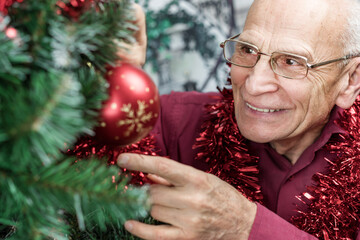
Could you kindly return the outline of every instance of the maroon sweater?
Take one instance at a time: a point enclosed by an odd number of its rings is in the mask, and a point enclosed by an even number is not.
[[[332,113],[329,121],[323,130],[321,136],[310,146],[305,150],[294,166],[283,156],[279,154],[267,144],[254,143],[250,141],[248,145],[250,153],[259,156],[259,171],[260,183],[264,197],[264,206],[257,204],[257,212],[256,216],[249,239],[254,240],[261,240],[318,239],[298,229],[288,222],[292,216],[296,214],[296,207],[302,203],[294,197],[306,190],[306,186],[313,185],[312,177],[315,173],[324,171],[328,163],[323,159],[326,158],[333,160],[336,156],[321,148],[329,141],[331,136],[336,137],[337,133],[345,132],[333,122],[338,117],[338,113],[342,109],[336,108]],[[218,93],[177,92],[162,96],[161,99],[161,114],[158,122],[153,131],[162,155],[167,156],[174,160],[194,167],[203,170],[207,169],[206,163],[194,161],[197,151],[192,149],[195,140],[199,135],[201,129],[201,125],[206,118],[204,105],[217,101]],[[355,239],[360,240],[360,235]]]

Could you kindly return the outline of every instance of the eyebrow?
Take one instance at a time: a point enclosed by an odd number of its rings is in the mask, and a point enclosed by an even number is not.
[[[241,34],[239,37],[234,40],[244,41],[243,42],[249,43],[256,46],[257,47],[259,46],[251,41],[245,40],[241,38]]]

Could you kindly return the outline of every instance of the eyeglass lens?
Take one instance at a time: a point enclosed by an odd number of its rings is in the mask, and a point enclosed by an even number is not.
[[[303,57],[285,53],[276,52],[271,55],[271,66],[274,72],[279,75],[289,78],[302,78],[306,76],[308,71],[306,58]],[[262,54],[255,47],[242,42],[229,40],[225,43],[224,50],[225,59],[230,62],[236,65],[243,67],[249,68],[254,67]]]

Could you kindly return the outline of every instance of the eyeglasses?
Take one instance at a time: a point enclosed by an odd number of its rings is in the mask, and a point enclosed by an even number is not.
[[[224,56],[227,62],[237,66],[247,68],[251,68],[255,66],[259,60],[262,55],[269,56],[272,69],[276,74],[286,78],[293,79],[301,79],[306,77],[308,73],[309,69],[313,69],[322,66],[336,62],[346,60],[357,57],[360,57],[360,53],[356,54],[349,54],[343,57],[314,64],[309,64],[307,58],[302,56],[290,53],[284,52],[274,52],[270,54],[260,52],[256,46],[246,42],[236,40],[241,34],[237,34],[221,43],[220,46],[223,50]]]

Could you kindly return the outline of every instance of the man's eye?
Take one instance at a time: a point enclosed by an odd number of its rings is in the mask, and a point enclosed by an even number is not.
[[[242,52],[245,54],[257,54],[256,50],[250,47],[244,46],[242,48]]]
[[[285,64],[291,66],[301,65],[300,64],[300,63],[294,59],[290,58],[286,58],[285,60]]]

